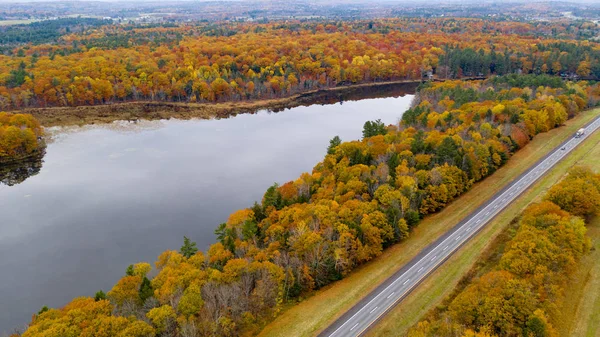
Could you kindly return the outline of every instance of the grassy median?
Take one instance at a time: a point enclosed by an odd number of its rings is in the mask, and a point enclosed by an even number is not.
[[[410,238],[385,250],[381,256],[355,270],[347,277],[324,288],[298,303],[288,305],[277,318],[263,329],[260,336],[314,336],[324,329],[392,274],[408,262],[430,243],[434,241],[503,187],[564,140],[573,135],[576,130],[599,114],[600,109],[583,111],[579,116],[567,121],[566,125],[537,136],[533,141],[514,155],[507,164],[485,180],[474,185],[472,189],[449,205],[442,211],[423,220],[411,234]],[[503,229],[501,219],[506,218],[509,222],[520,209],[511,207],[496,218],[493,224],[489,225],[439,269],[388,315],[371,331],[372,335],[387,334],[397,336],[404,332],[452,290],[464,273],[468,271],[488,242]],[[542,182],[548,179],[555,181],[560,177],[555,168]],[[595,135],[576,151],[589,146],[599,136]],[[540,182],[529,191],[534,191],[535,195],[540,193]],[[523,204],[523,196],[516,202]]]
[[[596,171],[600,171],[600,133],[598,132],[591,136],[580,146],[570,154],[501,213],[482,231],[429,277],[418,288],[371,329],[367,336],[402,336],[428,312],[454,291],[464,275],[475,268],[481,259],[482,252],[499,251],[493,245],[499,242],[495,239],[528,204],[535,201],[564,176],[568,169],[577,164],[587,165]],[[575,294],[570,293],[565,300],[564,316],[559,319],[561,336],[597,336],[599,323],[594,323],[600,316],[600,286],[600,277],[598,273],[600,268],[599,251],[594,251],[582,260],[582,268],[571,282],[567,289],[575,290]],[[590,234],[596,245],[600,245],[599,240],[600,229],[595,218],[595,224],[590,227]],[[570,332],[578,326],[583,332],[577,335]],[[589,275],[595,270],[595,280]],[[595,294],[594,300],[590,300],[591,294]],[[579,307],[581,312],[573,316]],[[584,298],[584,287],[588,289]],[[574,325],[574,319],[581,321]],[[590,335],[586,335],[587,331],[592,331]]]

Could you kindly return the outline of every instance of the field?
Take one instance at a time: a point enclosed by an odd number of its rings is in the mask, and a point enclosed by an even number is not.
[[[388,248],[380,257],[358,268],[346,278],[320,290],[297,305],[291,305],[274,321],[265,327],[260,336],[312,336],[317,334],[417,254],[481,204],[553,148],[572,135],[580,127],[600,113],[599,109],[584,111],[577,117],[567,122],[565,126],[537,136],[532,142],[513,156],[506,165],[491,176],[476,185],[468,192],[440,212],[423,220],[406,241]],[[505,210],[489,225],[433,274],[415,291],[396,307],[375,327],[370,331],[371,335],[396,336],[401,335],[421,317],[453,290],[464,274],[473,266],[480,254],[486,247],[503,229],[525,204],[530,202],[546,188],[557,180],[574,162],[575,154],[564,161],[511,206]],[[600,135],[596,134],[575,152],[580,154],[591,148],[600,141]]]
[[[39,20],[0,20],[0,26],[5,26],[23,24],[29,24],[37,21]]]

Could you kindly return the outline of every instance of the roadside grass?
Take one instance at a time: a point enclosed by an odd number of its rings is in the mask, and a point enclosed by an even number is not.
[[[555,324],[561,336],[582,337],[595,337],[600,336],[600,217],[597,216],[588,223],[588,235],[592,242],[592,247],[590,253],[582,258],[577,271],[567,286],[568,291],[565,296],[563,308],[561,316],[555,318]],[[600,146],[596,146],[588,155],[581,159],[579,163],[590,167],[597,172],[600,171]]]
[[[600,170],[600,133],[596,132],[538,181],[501,213],[481,232],[424,281],[418,288],[394,308],[368,331],[367,336],[405,336],[409,329],[433,311],[436,307],[443,308],[443,301],[449,296],[456,295],[466,284],[466,280],[473,274],[481,274],[491,267],[489,263],[500,256],[493,256],[488,260],[490,254],[499,254],[502,250],[498,245],[507,241],[510,229],[509,224],[514,223],[515,218],[528,204],[539,200],[545,191],[561,179],[571,167],[577,164],[586,165],[595,170]],[[589,326],[590,335],[583,334],[579,336],[597,336],[600,316],[600,259],[600,251],[595,251],[583,259],[582,265],[589,270],[595,268],[595,278],[592,282],[583,270],[573,279],[567,289],[575,291],[574,295],[566,299],[561,322],[564,327],[560,327],[560,336],[576,336],[569,333],[562,333],[571,328],[571,323],[576,317],[580,322],[576,325],[586,332]],[[600,234],[600,224],[595,224],[589,234]],[[582,310],[577,316],[572,316],[579,306]],[[600,236],[596,236],[596,245],[600,245]],[[505,234],[504,240],[497,238],[504,233]],[[584,287],[588,288],[586,294]],[[590,300],[592,294],[596,295]]]
[[[566,122],[564,126],[536,136],[534,140],[514,155],[505,166],[486,179],[474,185],[472,189],[449,205],[442,211],[423,220],[406,241],[390,247],[379,257],[356,269],[345,278],[322,289],[296,304],[289,304],[276,319],[265,327],[258,336],[314,336],[324,329],[386,279],[408,262],[423,249],[451,228],[495,193],[524,171],[560,143],[574,134],[576,130],[600,113],[600,109],[586,110],[578,116]],[[433,274],[429,276],[423,284],[396,307],[378,324],[370,331],[370,335],[401,335],[421,317],[449,293],[474,263],[482,251],[522,207],[512,206],[506,210],[464,247]],[[556,181],[560,176],[556,168],[542,181]],[[532,197],[543,192],[539,181],[528,193]],[[523,196],[517,202],[521,204],[528,203]],[[590,139],[582,145],[586,147],[594,141]]]
[[[600,336],[600,217],[595,217],[588,225],[588,235],[592,241],[592,251],[581,260],[577,271],[567,287],[568,291],[565,297],[563,306],[562,315],[555,318],[555,324],[560,336],[583,337],[595,337]]]

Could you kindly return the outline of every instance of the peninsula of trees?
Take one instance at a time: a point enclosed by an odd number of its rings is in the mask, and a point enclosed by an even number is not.
[[[42,139],[43,130],[38,121],[30,115],[26,114],[15,114],[0,112],[0,164],[4,164],[28,158],[29,157],[42,151],[45,145]]]
[[[155,264],[157,275],[150,279],[151,266],[147,263],[133,264],[109,292],[96,294],[95,298],[77,298],[63,308],[41,310],[33,319],[23,337],[78,335],[94,331],[97,336],[241,336],[255,334],[280,311],[283,305],[343,277],[360,265],[380,255],[385,248],[406,238],[423,217],[439,210],[500,167],[535,135],[558,126],[587,107],[596,105],[600,97],[600,87],[583,82],[567,82],[552,76],[522,76],[510,75],[479,81],[460,81],[432,82],[422,85],[412,108],[405,112],[399,125],[386,126],[377,121],[365,123],[363,140],[344,142],[337,137],[332,140],[323,161],[297,179],[268,189],[261,202],[231,214],[228,220],[215,230],[219,240],[205,252],[199,251],[187,237],[181,250],[162,252]],[[515,325],[522,330],[529,320],[543,321],[545,316],[535,310],[544,306],[541,298],[518,310],[526,310]],[[511,271],[517,277],[501,272],[489,280],[501,279],[527,291],[529,268]],[[563,210],[556,210],[559,226],[573,226],[573,244],[582,232],[580,224]],[[551,191],[548,199],[576,215],[581,214],[579,202],[568,207],[570,201]],[[551,280],[534,284],[553,286],[545,294],[552,296],[557,289],[550,281],[563,270],[561,265],[548,274]],[[511,268],[525,265],[525,257],[515,253],[505,265]],[[485,317],[471,315],[458,321],[469,326],[484,322]],[[570,262],[570,251],[559,252],[566,269]],[[580,244],[575,248],[574,259],[584,250]],[[530,231],[553,231],[549,228],[531,228]],[[531,283],[540,281],[532,276]]]

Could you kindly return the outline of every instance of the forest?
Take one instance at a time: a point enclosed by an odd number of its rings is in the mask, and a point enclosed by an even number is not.
[[[528,23],[471,19],[424,19],[412,18],[349,21],[291,21],[260,24],[244,23],[145,26],[127,25],[104,25],[100,22],[84,23],[91,26],[76,32],[64,33],[54,42],[11,45],[5,55],[0,55],[0,109],[9,110],[31,107],[76,106],[135,101],[194,102],[202,103],[269,99],[289,96],[307,91],[351,84],[401,80],[418,81],[430,75],[440,79],[512,74],[545,74],[592,79],[600,77],[600,45],[582,38],[599,30],[595,24],[579,22]]]
[[[61,18],[63,19],[40,21],[27,24],[0,26],[0,52],[10,54],[15,46],[20,46],[24,44],[31,44],[36,45],[46,43],[56,43],[62,35],[82,32],[91,27],[96,27],[112,23],[113,21],[90,18]]]
[[[409,333],[409,337],[444,336],[462,336],[477,337],[512,336],[558,337],[558,333],[553,326],[553,319],[561,312],[566,283],[577,269],[579,259],[590,250],[590,241],[586,234],[586,219],[600,214],[600,175],[584,167],[573,167],[566,178],[548,190],[542,201],[528,206],[519,217],[518,228],[504,250],[497,264],[488,272],[473,278],[468,285],[428,319],[420,322]]]
[[[9,162],[28,157],[35,153],[39,152],[44,145],[42,138],[43,134],[43,130],[39,122],[32,116],[28,114],[15,114],[0,112],[0,164]]]
[[[439,210],[497,169],[537,134],[559,126],[584,109],[599,104],[600,87],[586,82],[569,82],[544,75],[510,75],[475,81],[426,82],[419,89],[412,108],[405,112],[399,125],[385,125],[379,121],[365,122],[362,140],[344,142],[338,136],[332,139],[323,160],[296,180],[268,188],[259,204],[232,213],[215,231],[218,241],[205,252],[199,251],[194,242],[186,237],[180,251],[163,251],[153,266],[144,262],[131,265],[120,280],[107,292],[100,291],[93,297],[79,297],[60,309],[41,308],[22,336],[48,336],[88,335],[93,331],[96,336],[253,336],[284,307],[313,291],[342,278],[358,266],[380,255],[385,248],[405,239],[422,218]],[[583,221],[571,217],[593,213],[598,202],[582,203],[582,190],[600,184],[584,171],[571,171],[571,176],[582,181],[560,183],[555,189],[573,190],[575,197],[565,199],[563,190],[549,191],[546,202],[530,211],[531,232],[522,234],[523,240],[532,236],[537,240],[549,240],[557,247],[547,274],[515,252],[502,263],[507,269],[489,277],[489,283],[474,287],[473,291],[496,286],[515,285],[508,290],[523,291],[529,300],[537,290],[543,294],[520,310],[518,319],[497,327],[508,332],[523,331],[525,325],[545,324],[544,305],[560,294],[560,273],[572,267],[587,245],[581,242]],[[489,319],[465,307],[470,314],[455,317],[457,323],[476,330]],[[557,224],[545,226],[544,215],[552,209],[551,220]],[[542,230],[558,237],[547,238]]]

